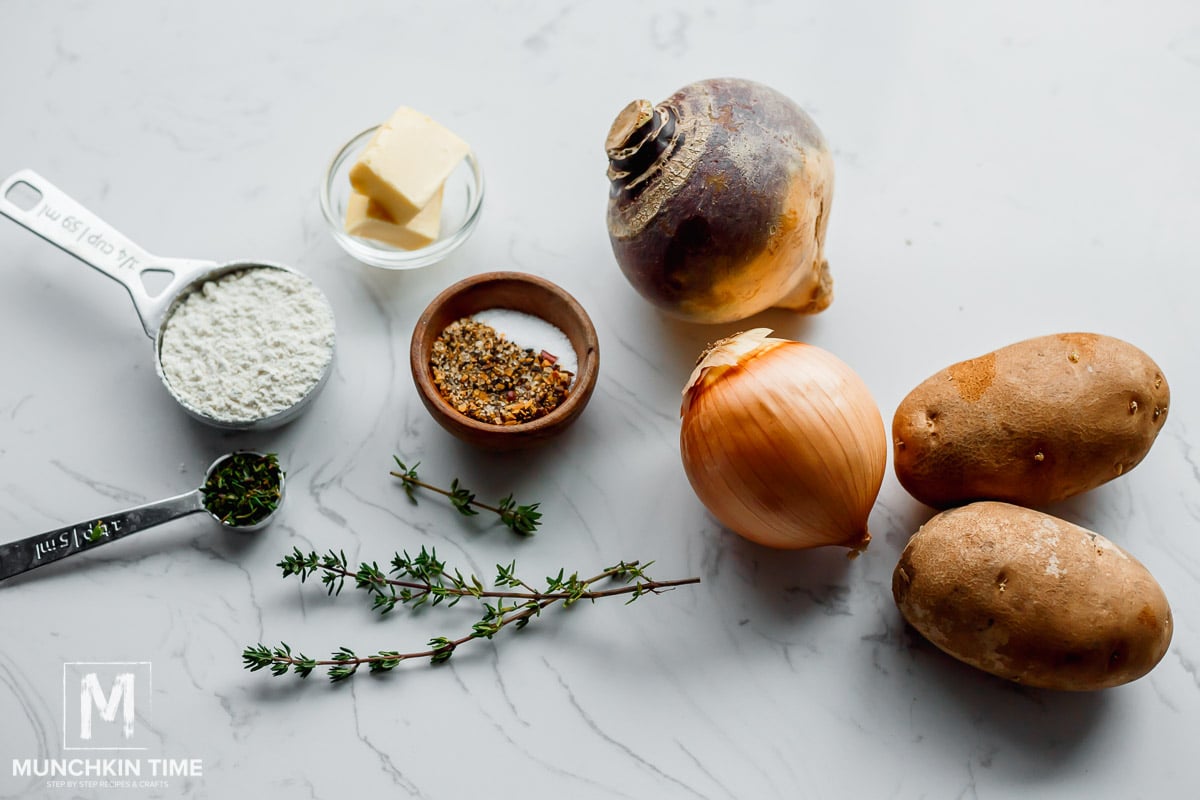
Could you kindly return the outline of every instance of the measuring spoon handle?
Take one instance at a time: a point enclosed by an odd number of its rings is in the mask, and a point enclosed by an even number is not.
[[[150,337],[155,337],[167,304],[178,289],[212,266],[212,262],[160,258],[150,254],[32,169],[22,169],[0,182],[0,213],[123,285],[131,296],[144,328]],[[163,291],[151,297],[140,277],[147,269],[168,271],[174,276]]]
[[[0,581],[14,576],[186,515],[204,510],[202,493],[199,489],[170,498],[138,506],[112,514],[38,534],[22,540],[0,545]]]

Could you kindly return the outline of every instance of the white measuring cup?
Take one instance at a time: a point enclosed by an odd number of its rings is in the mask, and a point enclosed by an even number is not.
[[[176,393],[163,371],[161,353],[163,327],[178,303],[204,283],[232,272],[250,269],[277,269],[308,278],[290,267],[265,261],[236,261],[221,263],[211,261],[160,257],[148,253],[33,170],[26,169],[17,172],[0,182],[0,213],[124,286],[132,300],[146,334],[154,340],[156,372],[170,394],[188,414],[201,421],[219,428],[238,430],[264,430],[280,426],[294,419],[312,402],[326,382],[332,367],[333,350],[319,378],[303,397],[285,409],[258,419],[229,421],[215,418],[191,406]],[[147,273],[165,273],[171,276],[165,287],[153,295],[147,290],[143,277]]]
[[[244,525],[235,525],[224,522],[205,505],[202,487],[167,499],[141,505],[42,533],[20,540],[0,545],[0,581],[43,566],[189,514],[204,511],[225,528],[242,532],[258,531],[270,522],[283,503],[285,477],[281,467],[279,473],[279,499],[274,508],[256,523]],[[224,462],[236,454],[229,452],[212,463],[206,471],[204,484]],[[240,451],[252,455],[265,456],[252,451]]]

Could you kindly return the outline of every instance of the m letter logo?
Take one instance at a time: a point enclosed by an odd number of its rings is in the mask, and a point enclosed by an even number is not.
[[[147,719],[151,696],[151,666],[149,662],[68,662],[64,664],[63,680],[64,750],[147,750],[147,739],[152,738],[145,725],[137,724]]]
[[[135,675],[130,672],[123,672],[116,675],[110,693],[106,698],[100,685],[97,673],[91,672],[85,674],[81,682],[81,708],[80,739],[85,740],[92,740],[92,707],[98,708],[102,719],[112,723],[116,717],[118,704],[121,704],[123,711],[123,735],[125,739],[132,739],[135,729]]]

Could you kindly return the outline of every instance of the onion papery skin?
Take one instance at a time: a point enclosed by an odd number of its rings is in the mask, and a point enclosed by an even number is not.
[[[837,545],[859,552],[869,544],[868,518],[881,486],[887,458],[887,439],[881,413],[864,382],[847,364],[821,348],[788,340],[764,339],[758,347],[738,357],[736,363],[705,369],[703,361],[685,394],[680,443],[685,472],[698,498],[723,525],[749,540],[772,548],[797,549]]]

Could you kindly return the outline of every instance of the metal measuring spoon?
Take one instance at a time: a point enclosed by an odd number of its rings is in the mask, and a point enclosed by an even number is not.
[[[221,263],[210,261],[158,257],[148,253],[34,171],[27,169],[16,172],[0,183],[0,213],[121,284],[128,291],[146,333],[155,343],[155,363],[158,376],[171,395],[189,415],[201,421],[219,428],[239,430],[264,430],[280,426],[293,419],[311,403],[326,382],[332,367],[333,351],[319,379],[300,400],[279,412],[253,420],[231,421],[216,419],[192,407],[177,394],[166,377],[161,362],[162,337],[165,324],[180,301],[205,282],[232,272],[249,269],[276,269],[307,277],[288,266],[263,261],[240,261]],[[166,287],[152,297],[141,280],[145,272],[163,272],[172,275]],[[23,193],[30,200],[25,205],[16,202]]]
[[[205,506],[202,488],[162,500],[138,506],[49,531],[0,546],[0,581],[88,550],[189,514],[204,511],[225,528],[242,532],[256,531],[266,526],[282,505],[284,494],[284,472],[279,469],[279,499],[275,508],[258,522],[246,525],[235,525],[224,522]],[[206,470],[205,484],[218,467],[235,454],[231,453],[220,457]],[[266,455],[250,451],[240,451],[253,455]]]

